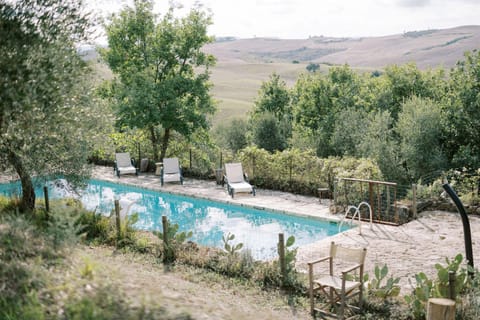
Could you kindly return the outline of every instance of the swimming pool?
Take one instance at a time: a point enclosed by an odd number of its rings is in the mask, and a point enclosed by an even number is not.
[[[150,190],[134,186],[118,184],[97,180],[91,180],[86,188],[79,197],[85,208],[108,215],[113,211],[115,198],[134,202],[130,211],[137,213],[139,219],[134,227],[144,230],[162,230],[161,217],[165,214],[171,223],[178,223],[180,231],[193,231],[193,237],[189,239],[202,245],[223,248],[222,235],[229,233],[236,235],[233,243],[243,243],[245,248],[249,249],[255,259],[266,260],[277,256],[278,233],[284,233],[286,239],[291,235],[295,236],[295,246],[300,246],[320,240],[338,233],[339,229],[338,223],[334,222],[249,208],[241,206]],[[52,183],[49,187],[49,197],[54,198],[60,198],[72,195],[64,189],[56,188]],[[18,184],[0,185],[0,193],[7,195],[20,188]],[[40,187],[36,193],[38,197],[43,197],[43,191]],[[347,230],[350,226],[342,226],[341,232]]]

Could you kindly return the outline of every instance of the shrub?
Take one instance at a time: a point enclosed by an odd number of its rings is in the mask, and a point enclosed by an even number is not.
[[[332,192],[334,189],[334,178],[351,177],[363,179],[382,180],[382,175],[376,163],[368,159],[359,159],[346,157],[342,158],[337,158],[333,157],[325,159],[321,159],[316,156],[313,151],[302,151],[295,149],[290,149],[270,154],[265,150],[254,147],[248,147],[239,152],[239,160],[243,163],[243,168],[247,171],[252,182],[258,187],[304,194],[311,195],[316,195],[318,186],[323,186],[328,187]]]

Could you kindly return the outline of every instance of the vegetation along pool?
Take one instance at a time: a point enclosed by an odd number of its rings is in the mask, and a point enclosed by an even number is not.
[[[223,248],[222,238],[224,234],[234,234],[235,238],[232,243],[243,243],[245,248],[249,249],[255,259],[264,260],[274,258],[277,254],[278,233],[284,233],[286,239],[291,235],[295,236],[295,247],[311,243],[333,235],[339,232],[338,223],[329,221],[273,212],[178,195],[149,190],[137,187],[96,180],[91,180],[85,190],[78,195],[85,208],[108,215],[113,211],[115,199],[127,200],[133,202],[129,212],[138,214],[138,222],[134,225],[137,229],[162,231],[161,215],[166,215],[171,223],[178,223],[180,231],[193,231],[193,236],[190,240],[203,245]],[[49,185],[49,197],[54,198],[60,198],[74,195],[63,188],[55,187],[55,183]],[[20,190],[20,184],[4,184],[0,186],[0,194],[10,195]],[[36,191],[37,197],[43,197],[42,187]],[[347,230],[350,226],[342,226],[341,231]]]

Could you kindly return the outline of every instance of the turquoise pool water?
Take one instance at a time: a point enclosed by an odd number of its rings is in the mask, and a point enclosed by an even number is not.
[[[130,212],[138,213],[139,219],[135,226],[139,229],[150,230],[162,230],[161,218],[163,214],[173,223],[178,223],[181,231],[193,231],[193,237],[189,240],[208,246],[223,248],[222,236],[227,233],[235,234],[234,243],[243,243],[244,247],[251,251],[254,258],[261,260],[271,259],[277,256],[276,248],[279,233],[284,233],[286,239],[293,234],[296,240],[294,246],[299,246],[311,243],[333,235],[339,232],[338,223],[322,220],[253,209],[240,206],[155,191],[97,180],[91,180],[85,190],[78,196],[86,208],[107,215],[113,211],[115,199],[128,200],[133,202]],[[49,184],[49,196],[54,199],[73,195],[68,190]],[[0,193],[7,195],[19,192],[19,183],[14,184],[5,184],[0,186]],[[43,197],[43,191],[40,187],[37,192],[37,197]],[[342,226],[342,231],[349,229],[349,226]]]

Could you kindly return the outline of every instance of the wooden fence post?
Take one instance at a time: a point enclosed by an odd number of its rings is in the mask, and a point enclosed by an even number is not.
[[[284,235],[283,233],[279,233],[278,251],[280,268],[282,280],[282,285],[284,285],[287,277],[286,270],[285,248]]]
[[[413,218],[416,219],[417,217],[417,188],[416,184],[412,184],[412,206]]]
[[[189,168],[192,169],[192,151],[190,147],[189,152]]]
[[[43,189],[44,193],[45,205],[46,212],[49,212],[49,199],[48,190],[47,186],[44,186]]]
[[[116,226],[117,232],[117,245],[118,247],[118,242],[121,238],[121,226],[120,213],[120,209],[119,200],[115,200],[114,202],[115,208]]]

